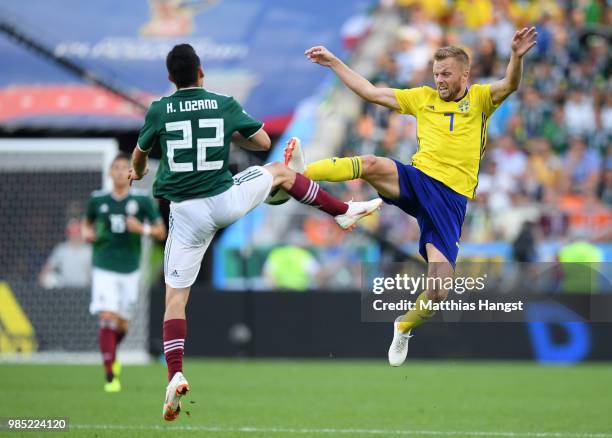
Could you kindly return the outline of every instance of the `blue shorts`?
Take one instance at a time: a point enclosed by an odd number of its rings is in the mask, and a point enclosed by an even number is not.
[[[459,246],[460,235],[466,212],[467,197],[456,192],[444,184],[432,178],[412,165],[406,165],[394,159],[398,171],[400,190],[400,199],[393,200],[381,196],[386,203],[398,206],[403,211],[416,218],[420,229],[419,252],[427,261],[426,244],[430,243],[443,253],[449,262],[455,267]]]

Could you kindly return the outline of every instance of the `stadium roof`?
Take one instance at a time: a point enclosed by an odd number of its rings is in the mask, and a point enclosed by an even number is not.
[[[367,7],[372,1],[332,2],[321,0],[198,0],[139,0],[127,2],[118,0],[96,0],[84,3],[79,0],[4,0],[1,9],[0,56],[3,64],[0,79],[0,123],[6,127],[37,127],[134,129],[141,126],[144,108],[153,99],[173,92],[165,70],[165,55],[174,44],[188,42],[196,47],[204,65],[206,76],[205,87],[218,92],[234,95],[253,116],[264,120],[272,131],[282,132],[299,100],[312,94],[322,81],[326,70],[312,67],[303,56],[304,50],[312,45],[324,44],[337,51],[342,49],[340,28],[347,20]],[[123,98],[94,83],[92,76],[121,91]],[[14,36],[7,36],[7,27],[34,43],[27,47]],[[143,105],[129,103],[124,97],[130,97]],[[37,47],[48,52],[46,57]]]

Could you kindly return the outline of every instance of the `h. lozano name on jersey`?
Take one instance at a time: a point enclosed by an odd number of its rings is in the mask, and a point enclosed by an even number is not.
[[[218,103],[216,100],[206,99],[201,99],[197,100],[178,101],[178,111],[183,112],[202,110],[218,109]],[[166,113],[174,113],[177,111],[174,107],[173,102],[168,102],[166,105]]]

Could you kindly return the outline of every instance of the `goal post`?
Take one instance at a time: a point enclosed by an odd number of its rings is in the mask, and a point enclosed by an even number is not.
[[[90,363],[99,361],[96,318],[89,313],[91,290],[90,285],[75,287],[58,287],[39,281],[41,270],[55,246],[66,240],[67,225],[82,220],[90,193],[101,188],[110,189],[112,185],[108,170],[118,151],[117,142],[113,139],[72,139],[0,139],[0,280],[3,296],[12,306],[0,306],[0,361],[44,361]],[[148,360],[148,338],[149,288],[142,282],[137,306],[128,334],[119,351],[119,357],[124,362],[143,362]],[[143,248],[143,259],[147,261],[151,252],[151,243],[146,239]],[[142,278],[149,278],[150,263],[142,263]],[[73,260],[76,269],[86,263],[82,260]]]

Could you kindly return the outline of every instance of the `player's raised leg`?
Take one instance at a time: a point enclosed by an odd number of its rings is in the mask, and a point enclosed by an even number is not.
[[[369,201],[359,202],[344,202],[336,198],[320,187],[317,183],[279,163],[272,163],[264,167],[274,176],[272,188],[281,187],[292,197],[301,203],[313,206],[333,216],[338,225],[344,229],[352,229],[360,219],[372,213],[380,207],[382,200],[378,198]]]
[[[395,366],[400,366],[405,360],[407,356],[409,340],[413,329],[430,319],[436,312],[425,308],[420,303],[426,303],[430,301],[437,302],[443,301],[448,297],[449,290],[444,286],[450,284],[444,280],[454,275],[453,267],[444,254],[431,243],[427,243],[426,248],[428,259],[428,278],[433,279],[440,279],[440,281],[431,281],[427,284],[432,286],[419,295],[415,303],[415,307],[404,315],[398,318],[394,324],[394,333],[392,342],[388,352],[388,357],[390,365]]]
[[[384,197],[391,199],[398,199],[400,195],[399,179],[396,162],[388,158],[371,155],[363,155],[365,156],[344,157],[340,158],[336,157],[319,160],[307,165],[303,175],[314,181],[322,181],[337,182],[346,181],[354,179],[362,179],[367,182]],[[295,147],[293,147],[290,140],[285,149],[285,161],[288,162],[293,159]]]

